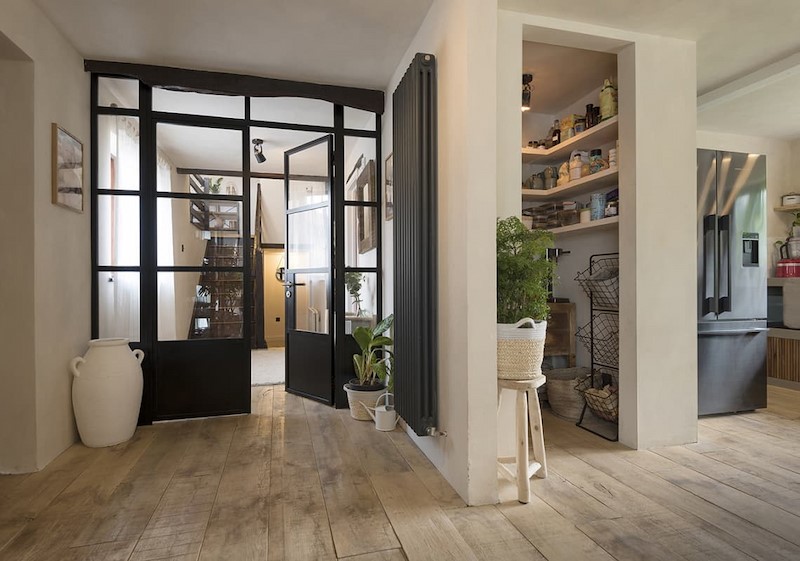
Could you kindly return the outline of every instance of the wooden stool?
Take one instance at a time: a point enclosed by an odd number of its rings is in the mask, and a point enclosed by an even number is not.
[[[517,483],[519,503],[528,503],[530,499],[530,477],[536,475],[541,478],[547,478],[546,456],[545,452],[540,407],[537,389],[546,382],[546,376],[540,376],[529,380],[498,380],[498,413],[501,408],[504,390],[513,390],[517,392],[515,417],[516,417],[517,456],[498,457],[498,472],[511,481]],[[534,461],[529,461],[528,438],[529,427],[532,434]]]

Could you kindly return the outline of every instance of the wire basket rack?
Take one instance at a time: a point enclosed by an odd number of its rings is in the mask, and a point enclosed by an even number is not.
[[[617,422],[619,415],[618,375],[615,371],[597,370],[593,374],[582,379],[576,384],[575,389],[583,395],[589,409],[599,418],[611,422]]]
[[[596,312],[592,320],[577,330],[576,337],[590,353],[594,364],[613,368],[617,368],[619,364],[619,316],[615,313]]]
[[[604,257],[597,258],[592,260],[590,267],[578,273],[575,279],[592,300],[593,309],[619,310],[619,255]]]

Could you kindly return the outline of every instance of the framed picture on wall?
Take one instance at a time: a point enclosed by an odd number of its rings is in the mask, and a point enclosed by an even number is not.
[[[52,123],[52,203],[77,212],[83,212],[84,204],[83,181],[83,144],[71,134],[56,123]]]
[[[385,191],[384,195],[385,207],[385,218],[388,222],[393,219],[393,152],[385,159]]]

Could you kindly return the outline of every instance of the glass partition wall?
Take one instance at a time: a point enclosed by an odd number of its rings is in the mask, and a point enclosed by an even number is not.
[[[238,96],[151,87],[133,78],[92,74],[92,194],[93,337],[127,337],[133,347],[145,350],[145,386],[141,422],[250,411],[250,348],[255,326],[256,279],[254,239],[273,249],[291,245],[297,274],[286,288],[287,319],[291,309],[293,326],[299,333],[291,359],[287,348],[287,390],[342,407],[347,403],[341,387],[352,375],[352,354],[358,349],[350,335],[357,326],[374,326],[382,314],[380,115],[319,99],[302,97]],[[324,136],[328,137],[330,171],[326,186],[316,151],[293,151],[292,173],[283,168],[286,153]],[[330,344],[311,353],[304,346],[309,334],[329,336]],[[256,230],[256,190],[262,191],[257,238]],[[329,274],[318,271],[311,265],[328,262]],[[292,388],[292,380],[304,380],[304,387]],[[309,372],[325,372],[309,382]]]

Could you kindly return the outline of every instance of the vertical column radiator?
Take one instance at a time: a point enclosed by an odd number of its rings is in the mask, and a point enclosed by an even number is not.
[[[393,94],[394,233],[395,387],[397,412],[419,436],[439,434],[437,427],[438,346],[437,335],[437,119],[436,65],[434,55],[417,53]]]

